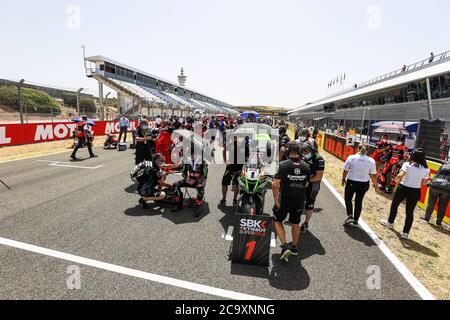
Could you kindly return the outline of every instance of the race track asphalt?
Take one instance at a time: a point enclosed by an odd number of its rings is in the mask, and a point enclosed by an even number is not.
[[[0,185],[0,237],[158,275],[264,298],[297,300],[314,299],[420,299],[419,296],[363,230],[350,230],[343,226],[346,211],[324,184],[317,202],[317,210],[309,233],[302,236],[299,257],[290,259],[288,264],[279,262],[279,248],[272,248],[271,266],[267,268],[230,264],[226,256],[230,243],[223,238],[233,220],[232,209],[220,210],[216,206],[221,197],[220,183],[225,166],[218,165],[210,166],[206,192],[206,203],[199,218],[194,218],[190,208],[178,213],[171,213],[169,209],[160,208],[144,211],[137,206],[138,197],[128,173],[134,164],[132,150],[120,152],[96,148],[99,157],[69,164],[75,166],[98,168],[93,169],[53,166],[51,161],[68,162],[69,152],[0,164],[0,179],[12,187],[11,191]],[[219,296],[142,279],[85,265],[79,265],[81,272],[81,290],[67,290],[67,268],[76,263],[0,244],[0,299],[224,299]],[[381,289],[369,289],[367,283],[370,266],[379,266],[381,273]],[[265,211],[269,212],[273,205],[272,194],[268,192]],[[169,180],[174,181],[181,177],[174,175]],[[80,150],[80,155],[87,155],[86,150]],[[231,204],[231,192],[227,203]]]

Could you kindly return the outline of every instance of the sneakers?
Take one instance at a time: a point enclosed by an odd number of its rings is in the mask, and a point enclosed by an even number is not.
[[[220,208],[224,208],[226,205],[226,200],[221,200],[219,204],[218,205],[219,210]]]
[[[405,240],[408,240],[409,238],[409,234],[408,233],[404,233],[404,231],[401,235],[401,238]]]
[[[139,199],[139,204],[141,209],[147,209],[149,208],[147,202],[142,198]]]
[[[424,217],[420,217],[419,222],[419,223],[426,224],[430,224],[430,221],[428,220]]]
[[[380,220],[379,224],[380,223],[383,226],[393,230],[394,228],[394,224],[390,223],[386,220]]]
[[[298,256],[298,248],[295,246],[294,246],[292,242],[289,245],[291,253],[292,251],[292,256]]]
[[[95,155],[91,155],[90,158],[97,158],[99,156],[97,155],[93,154]]]
[[[359,226],[358,221],[353,220],[347,224],[349,227],[355,228],[359,228]]]
[[[358,221],[355,221],[352,216],[348,216],[346,220],[345,221],[345,226],[356,228],[360,228],[359,227]]]
[[[283,261],[288,262],[289,257],[292,255],[292,252],[289,244],[285,244],[281,246],[282,251],[281,252],[280,260]]]
[[[301,233],[303,233],[303,234],[307,232],[309,227],[309,224],[305,222],[304,222],[301,227]]]

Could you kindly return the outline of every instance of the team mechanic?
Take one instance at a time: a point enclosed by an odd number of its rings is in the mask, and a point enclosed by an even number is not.
[[[139,183],[138,188],[138,192],[141,197],[139,200],[139,204],[142,209],[148,209],[147,201],[161,201],[166,199],[167,195],[163,188],[175,189],[173,185],[165,183],[166,175],[162,170],[164,167],[164,156],[161,154],[157,154],[153,156],[152,162],[146,161],[141,163],[135,167],[131,173],[131,177],[136,177]]]
[[[288,157],[287,152],[287,145],[289,144],[290,140],[289,136],[287,134],[287,128],[285,127],[280,127],[279,130],[279,161],[282,161],[287,160]]]
[[[91,129],[88,122],[88,117],[84,115],[82,117],[82,121],[78,123],[76,129],[75,134],[78,139],[78,143],[75,147],[70,157],[74,160],[79,160],[76,156],[77,151],[81,148],[82,148],[85,143],[87,147],[90,157],[90,158],[94,158],[98,156],[93,153],[92,147],[92,143],[93,137]]]
[[[308,230],[311,219],[313,215],[315,203],[317,197],[321,187],[321,182],[323,178],[325,167],[325,161],[315,148],[309,143],[304,143],[301,148],[301,152],[303,156],[304,160],[309,166],[311,173],[310,185],[306,189],[306,201],[305,206],[306,214],[306,218],[305,222],[301,225],[301,232],[305,234]]]
[[[175,199],[177,203],[176,207],[173,211],[178,211],[182,209],[184,200],[182,195],[181,188],[195,188],[197,191],[197,197],[192,205],[199,207],[203,204],[205,189],[208,173],[208,167],[202,157],[196,160],[193,156],[190,162],[191,163],[183,165],[182,174],[183,179],[179,181],[174,185],[177,191]],[[199,217],[200,211],[198,210],[194,210],[194,217]]]
[[[225,172],[223,176],[222,183],[222,199],[218,205],[218,209],[226,207],[226,199],[229,185],[232,184],[232,188],[234,193],[233,202],[233,207],[235,207],[239,204],[237,198],[239,194],[238,182],[238,178],[241,174],[245,162],[246,163],[249,156],[250,150],[248,140],[245,140],[245,148],[239,148],[238,137],[234,135],[233,141],[227,144],[223,151],[223,158],[227,164]],[[228,157],[226,156],[228,151]]]
[[[300,146],[295,142],[289,142],[288,149],[289,159],[280,163],[279,170],[275,177],[272,187],[275,205],[273,210],[276,232],[281,243],[282,250],[280,260],[287,261],[291,255],[298,256],[298,251],[297,247],[300,237],[300,228],[301,214],[303,210],[305,202],[305,190],[309,185],[311,173],[307,164],[300,160]],[[289,213],[289,221],[292,226],[292,242],[287,245],[285,231],[283,223]]]

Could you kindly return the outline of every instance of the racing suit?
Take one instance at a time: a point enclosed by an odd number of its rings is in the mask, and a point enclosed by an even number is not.
[[[183,205],[183,199],[182,195],[181,188],[195,188],[197,191],[197,197],[195,200],[195,205],[200,207],[203,202],[205,191],[206,182],[208,173],[208,168],[207,164],[202,161],[199,163],[184,164],[182,171],[182,175],[183,179],[179,181],[175,184],[176,190],[177,190],[175,200],[177,204],[178,209],[181,209]]]
[[[395,179],[401,168],[405,160],[406,155],[408,150],[404,144],[400,144],[402,145],[397,145],[393,147],[388,157],[385,158],[385,162],[382,173],[381,177],[381,181],[382,189],[386,189],[387,192],[392,192],[396,185]],[[387,180],[389,174],[390,178],[389,186],[387,186]]]

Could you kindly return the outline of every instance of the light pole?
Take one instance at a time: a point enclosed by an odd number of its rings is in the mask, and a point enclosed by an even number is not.
[[[85,71],[87,72],[86,57],[85,51],[85,47],[83,44],[81,47],[83,50],[83,60]]]
[[[24,123],[23,114],[22,97],[21,88],[25,81],[26,80],[22,79],[18,82],[17,89],[18,87],[18,101],[20,113],[20,117],[21,123],[22,125]]]
[[[85,89],[81,88],[77,91],[77,111],[79,116],[81,115],[80,112],[80,93]]]
[[[104,111],[103,109],[103,119],[101,120],[107,120],[106,117],[107,112],[106,111],[108,103],[108,98],[111,93],[112,92],[108,92],[105,97],[105,103],[103,107]]]

